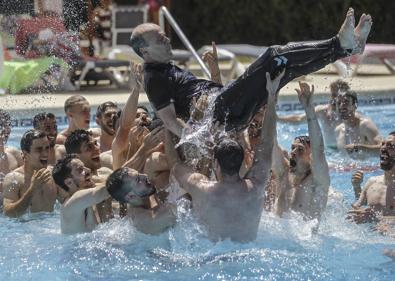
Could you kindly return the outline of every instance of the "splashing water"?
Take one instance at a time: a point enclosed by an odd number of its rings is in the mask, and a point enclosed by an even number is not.
[[[356,225],[345,220],[346,213],[354,199],[350,180],[353,169],[339,169],[330,169],[331,183],[337,193],[331,194],[317,233],[312,232],[316,225],[315,221],[304,221],[298,214],[290,213],[284,218],[278,218],[269,213],[263,212],[256,241],[244,244],[235,243],[228,240],[214,243],[207,239],[205,230],[196,220],[187,203],[183,201],[178,203],[178,221],[175,227],[159,236],[152,236],[139,233],[128,219],[115,219],[99,226],[91,233],[66,236],[60,233],[59,205],[53,214],[28,215],[18,220],[12,220],[0,215],[0,231],[1,235],[0,254],[0,280],[191,280],[392,280],[395,275],[395,266],[393,261],[382,255],[385,248],[395,249],[395,241],[372,231],[370,224]],[[375,121],[384,135],[391,131],[394,118],[394,106],[384,107],[365,107],[360,110]],[[278,128],[281,133],[280,144],[287,148],[295,135],[305,134],[307,129],[306,125],[291,126],[279,123]],[[327,159],[336,166],[344,167],[354,162],[333,151],[327,151]],[[374,167],[379,159],[369,158],[362,161],[362,165]],[[382,173],[378,168],[366,172],[365,178]],[[11,143],[17,143],[16,139],[10,139]]]

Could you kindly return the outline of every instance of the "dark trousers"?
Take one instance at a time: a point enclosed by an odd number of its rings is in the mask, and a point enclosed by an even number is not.
[[[337,36],[330,39],[319,41],[300,42],[292,43],[282,46],[275,45],[270,47],[252,64],[246,69],[245,73],[233,82],[221,89],[221,92],[215,102],[214,119],[224,124],[227,130],[237,129],[238,130],[245,128],[255,114],[263,105],[267,103],[266,78],[266,71],[271,74],[272,79],[278,75],[285,67],[285,74],[280,83],[279,89],[295,78],[312,73],[341,58],[347,56],[347,51],[342,49]]]

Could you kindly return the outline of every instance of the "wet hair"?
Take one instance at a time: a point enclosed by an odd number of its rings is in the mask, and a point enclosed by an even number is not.
[[[143,57],[142,52],[141,54],[140,48],[143,48],[148,46],[148,44],[143,37],[143,34],[148,31],[158,28],[159,28],[159,26],[155,24],[151,23],[144,23],[146,24],[141,24],[134,28],[130,40],[130,45],[138,56]]]
[[[69,187],[64,183],[65,179],[71,177],[72,168],[71,167],[71,161],[74,159],[79,159],[78,155],[76,154],[67,154],[65,157],[57,161],[57,162],[54,166],[52,172],[52,176],[55,183],[59,186],[66,191],[69,191]]]
[[[114,116],[113,115],[112,124],[115,131],[117,130],[119,126],[119,122],[118,121],[120,118],[122,111],[120,108]]]
[[[41,122],[46,120],[47,118],[54,119],[55,117],[55,115],[51,113],[42,112],[37,114],[33,117],[33,128],[37,130],[39,129],[40,125]]]
[[[224,139],[219,142],[214,148],[214,158],[217,159],[222,172],[223,174],[231,175],[238,174],[241,166],[244,159],[244,151],[241,145],[237,142],[233,140],[228,139]]]
[[[308,144],[310,147],[310,140],[309,136],[301,135],[303,136],[298,136],[294,138],[294,141],[299,140],[300,143],[304,144]]]
[[[129,171],[129,168],[125,167],[123,167],[116,170],[107,178],[106,182],[106,186],[107,190],[111,196],[113,198],[121,203],[127,203],[126,199],[125,201],[125,196],[129,193],[132,187],[129,184],[129,189],[127,183],[130,178],[128,171]]]
[[[104,112],[105,114],[106,109],[109,108],[113,108],[117,109],[118,108],[116,104],[110,101],[106,101],[108,102],[105,102],[99,105],[96,112],[96,117],[101,117]]]
[[[345,81],[341,79],[338,79],[330,84],[330,89],[336,88],[337,89],[337,93],[341,92],[345,92],[349,90],[350,90],[350,84]]]
[[[142,109],[148,113],[149,116],[150,114],[150,113],[147,107],[143,105],[139,105],[138,104],[137,109]]]
[[[68,113],[72,107],[76,104],[80,102],[87,102],[86,98],[80,95],[74,95],[65,100],[64,109],[65,113]]]
[[[395,136],[395,131],[393,131],[388,134],[390,136]]]
[[[2,109],[0,109],[0,127],[4,127],[11,126],[11,119],[10,114],[6,111]]]
[[[66,153],[70,154],[73,153],[81,153],[81,145],[86,142],[89,142],[91,135],[92,137],[92,132],[86,130],[80,129],[78,129],[74,131],[67,137],[64,145],[66,150]]]
[[[31,130],[26,131],[22,137],[20,142],[20,146],[21,150],[26,152],[30,153],[31,147],[32,144],[35,139],[40,139],[45,137],[46,139],[47,135],[45,133],[34,129],[29,129]]]
[[[347,91],[343,94],[340,96],[346,97],[347,97],[347,96],[352,98],[352,100],[353,104],[357,104],[358,102],[357,93],[355,91],[349,90]]]

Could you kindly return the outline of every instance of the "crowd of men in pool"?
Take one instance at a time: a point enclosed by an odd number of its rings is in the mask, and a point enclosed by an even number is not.
[[[6,146],[11,130],[11,117],[4,109],[0,109],[0,186],[2,194],[2,208],[5,216],[16,218],[28,212],[53,212],[56,200],[60,202],[61,233],[68,234],[92,231],[96,225],[118,217],[129,216],[137,230],[147,234],[157,235],[176,225],[178,200],[189,200],[199,222],[204,225],[209,239],[215,241],[226,239],[243,242],[255,240],[263,210],[282,216],[288,212],[298,212],[307,220],[320,219],[327,203],[330,183],[329,170],[324,151],[325,147],[334,147],[358,159],[367,155],[377,157],[384,175],[369,178],[362,189],[363,171],[356,171],[351,180],[356,199],[349,213],[349,219],[357,223],[374,223],[381,233],[395,237],[395,131],[383,138],[373,121],[356,111],[358,102],[357,95],[345,81],[338,80],[330,84],[330,100],[326,105],[313,106],[314,87],[299,81],[298,97],[306,113],[299,115],[278,117],[275,110],[279,89],[294,78],[314,71],[339,58],[363,51],[372,23],[371,16],[363,14],[357,26],[354,26],[354,12],[351,7],[338,34],[329,40],[297,43],[271,47],[236,80],[224,87],[221,82],[215,47],[203,56],[212,73],[211,81],[200,79],[172,64],[170,41],[156,24],[144,24],[137,27],[132,34],[131,45],[144,61],[144,67],[133,64],[130,79],[131,93],[122,111],[111,100],[97,107],[96,119],[99,129],[90,129],[90,104],[84,96],[72,95],[65,102],[64,108],[69,127],[58,134],[55,115],[45,111],[34,116],[33,128],[25,132],[20,143],[20,150]],[[282,122],[307,122],[308,136],[296,136],[288,153],[277,142],[276,124],[278,120]],[[200,145],[186,141],[176,146],[181,137],[193,133],[208,113],[215,113],[207,140]],[[139,93],[143,86],[156,114],[154,120],[146,108],[138,104]],[[213,91],[218,94],[213,104],[208,102]],[[395,258],[395,253],[390,250],[386,254]]]

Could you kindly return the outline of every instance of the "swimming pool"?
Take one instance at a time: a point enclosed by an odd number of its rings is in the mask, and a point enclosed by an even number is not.
[[[346,169],[331,169],[331,183],[335,190],[341,192],[343,196],[338,194],[330,198],[318,234],[312,234],[311,229],[315,226],[314,222],[305,222],[295,214],[291,214],[292,220],[276,218],[269,214],[263,212],[257,240],[247,244],[241,244],[225,241],[214,244],[205,238],[204,231],[183,206],[179,206],[180,214],[177,226],[161,236],[154,237],[138,233],[127,219],[111,221],[100,226],[91,233],[66,236],[60,234],[59,208],[52,214],[42,214],[28,215],[18,220],[8,219],[0,214],[0,280],[179,280],[394,280],[395,272],[395,263],[381,254],[385,248],[395,248],[395,241],[371,231],[369,225],[357,225],[347,222],[344,218],[353,200],[353,193],[350,182],[351,174],[355,169],[348,169],[355,161],[344,157],[336,152],[327,151],[328,160],[332,166],[344,166]],[[360,111],[373,119],[379,127],[383,136],[392,131],[395,118],[395,105],[379,107],[361,107]],[[278,128],[280,144],[289,149],[291,141],[294,136],[306,133],[307,129],[305,125],[290,126],[279,123]],[[371,171],[366,173],[366,177],[382,173],[377,167],[379,159],[369,158],[360,163],[362,167],[370,167]],[[9,143],[17,143],[17,139],[13,136]]]

